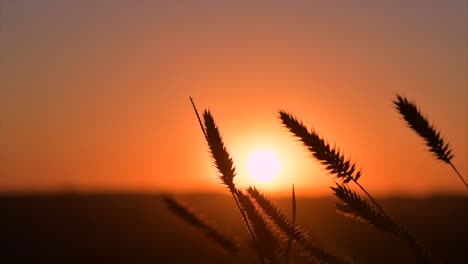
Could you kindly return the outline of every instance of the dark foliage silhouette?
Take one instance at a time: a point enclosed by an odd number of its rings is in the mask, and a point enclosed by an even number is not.
[[[309,130],[305,125],[290,114],[280,109],[279,116],[284,126],[306,146],[316,160],[326,167],[327,170],[338,179],[342,180],[342,184],[332,187],[333,192],[341,201],[337,206],[337,210],[346,216],[352,216],[357,219],[365,219],[371,224],[398,237],[412,248],[415,255],[418,259],[420,263],[432,263],[426,251],[418,240],[402,227],[396,224],[394,220],[390,217],[378,202],[373,197],[358,181],[361,176],[361,172],[356,170],[355,164],[348,159],[346,159],[342,153],[334,147],[331,147],[323,138],[319,136],[315,129]],[[358,186],[361,191],[365,193],[372,202],[373,206],[371,205],[357,194],[346,186],[350,181]]]
[[[427,119],[418,108],[415,103],[405,97],[397,94],[396,98],[393,102],[395,107],[403,117],[409,127],[417,133],[421,137],[422,137],[428,147],[430,152],[434,154],[436,158],[450,165],[468,190],[468,184],[451,161],[453,157],[453,153],[448,143],[442,138],[441,133],[436,130],[433,125],[431,125]]]
[[[345,258],[338,257],[324,250],[319,247],[310,245],[304,231],[300,227],[296,226],[295,221],[296,210],[294,188],[292,193],[293,207],[293,220],[291,220],[282,212],[264,195],[256,187],[251,187],[244,191],[237,188],[234,183],[234,179],[236,175],[236,171],[233,160],[230,155],[224,143],[216,123],[210,111],[206,109],[203,113],[203,118],[201,118],[195,104],[190,97],[193,108],[209,149],[214,165],[218,171],[221,183],[227,187],[233,198],[249,233],[251,238],[251,244],[257,255],[261,263],[289,263],[291,260],[290,255],[292,251],[293,241],[299,241],[301,245],[302,254],[308,255],[313,263],[349,263]],[[223,236],[212,231],[209,227],[187,208],[179,204],[172,198],[165,196],[163,198],[172,211],[187,222],[200,228],[207,236],[211,237],[214,241],[223,246],[233,246]]]
[[[194,212],[182,204],[172,197],[168,195],[163,195],[163,200],[167,205],[170,210],[176,214],[182,219],[189,224],[194,226],[200,230],[208,237],[212,239],[215,243],[219,245],[228,252],[233,253],[237,252],[239,248],[237,242],[232,238],[230,238],[214,228],[212,224],[209,223],[204,220]]]
[[[292,190],[292,221],[256,187],[250,187],[245,190],[238,189],[233,181],[236,176],[236,170],[233,159],[229,153],[213,116],[210,111],[206,110],[200,115],[192,98],[190,98],[193,108],[207,144],[214,166],[217,170],[222,184],[226,186],[234,200],[251,239],[251,247],[256,253],[261,263],[290,263],[295,261],[291,254],[299,252],[292,250],[295,241],[301,255],[309,255],[308,260],[314,263],[352,263],[350,259],[337,256],[324,250],[320,247],[315,246],[309,235],[304,229],[296,225],[296,202],[294,184]],[[361,171],[351,159],[346,157],[336,146],[332,146],[314,129],[309,129],[299,120],[285,111],[279,110],[279,117],[285,127],[306,146],[312,157],[325,167],[328,172],[336,178],[335,186],[331,186],[332,193],[340,200],[336,204],[336,211],[340,214],[368,224],[383,232],[393,235],[409,246],[415,257],[414,261],[421,263],[434,263],[426,250],[415,236],[391,217],[359,181],[362,175]],[[408,125],[424,139],[431,152],[439,159],[451,166],[466,186],[468,186],[451,161],[453,154],[448,144],[420,112],[416,105],[404,97],[397,95],[394,105],[406,121]],[[169,196],[162,197],[173,212],[190,224],[199,228],[210,238],[229,252],[235,252],[237,248],[234,242],[212,228],[188,209]],[[359,193],[352,189],[351,184],[358,187]],[[365,199],[359,194],[365,194]]]

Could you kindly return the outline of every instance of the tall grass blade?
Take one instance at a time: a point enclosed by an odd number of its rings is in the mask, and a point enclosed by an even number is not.
[[[253,198],[263,211],[271,220],[283,233],[287,237],[293,236],[294,240],[303,241],[307,241],[307,236],[303,230],[294,226],[293,222],[279,209],[263,194],[255,187],[249,187],[247,190],[248,194]]]
[[[393,102],[395,107],[403,117],[409,127],[417,133],[421,137],[422,137],[429,149],[436,157],[438,159],[450,165],[468,190],[468,184],[451,161],[454,155],[453,154],[448,143],[443,139],[440,132],[435,129],[433,125],[431,125],[427,119],[421,112],[414,102],[402,96],[397,94],[396,98]]]
[[[292,186],[292,229],[290,230],[295,230],[296,220],[296,199],[295,195],[294,184]],[[285,254],[286,256],[287,263],[289,263],[290,257],[290,253],[293,241],[295,236],[295,232],[294,231],[289,233],[289,237]]]
[[[343,155],[336,148],[332,147],[321,137],[313,130],[309,131],[306,126],[291,115],[283,111],[280,111],[280,117],[285,127],[289,129],[309,150],[313,155],[321,164],[326,165],[326,169],[332,174],[343,181],[346,184],[352,181],[365,193],[384,215],[386,215],[384,210],[372,196],[358,181],[362,174],[360,170],[356,171],[356,165],[349,159],[345,159]]]
[[[438,131],[429,122],[414,103],[406,98],[400,95],[396,95],[397,99],[393,101],[395,107],[403,117],[409,127],[415,131],[419,135],[423,138],[430,151],[439,159],[447,163],[450,163],[450,160],[454,157],[448,143],[447,144]]]
[[[236,170],[232,159],[225,146],[217,126],[212,115],[209,110],[205,110],[203,115],[207,138],[208,143],[213,160],[214,164],[220,173],[220,178],[223,184],[224,184],[232,191],[236,190],[233,181],[233,180],[236,175]]]
[[[204,115],[204,125],[201,119],[193,99],[189,97],[196,115],[201,127],[203,133],[208,144],[213,160],[214,165],[218,169],[222,183],[227,186],[240,212],[254,245],[256,245],[256,239],[246,213],[239,201],[238,195],[240,192],[235,186],[233,179],[236,173],[233,161],[225,146],[219,131],[215,123],[214,119],[209,111],[205,110]],[[263,259],[259,250],[256,246],[256,252],[263,264]]]
[[[253,203],[247,195],[239,191],[237,194],[238,199],[241,206],[246,213],[248,219],[253,231],[255,238],[255,243],[263,258],[263,260],[272,263],[280,263],[280,256],[276,253],[280,252],[280,245],[276,237],[274,232],[267,223],[262,213],[258,211]]]
[[[380,205],[373,197],[358,181],[362,173],[355,170],[355,164],[348,159],[345,159],[341,152],[333,148],[321,137],[313,130],[309,131],[306,126],[291,115],[281,110],[279,113],[284,126],[300,140],[320,163],[324,164],[329,172],[342,180],[342,184],[337,184],[337,186],[332,188],[336,196],[343,202],[338,205],[339,212],[349,216],[353,216],[358,219],[366,221],[370,223],[381,230],[397,234],[404,232],[388,215]],[[420,247],[419,243],[415,244],[413,240],[407,239],[411,235],[399,236],[403,242],[407,243],[413,248],[413,252],[425,263],[430,262],[426,255],[420,255],[424,250]],[[345,185],[351,181],[354,182],[367,196],[377,208],[373,207]]]
[[[202,232],[213,241],[227,251],[233,253],[237,252],[239,248],[237,242],[233,239],[223,234],[217,230],[210,224],[205,221],[199,216],[194,212],[187,207],[183,205],[172,197],[168,195],[163,195],[162,198],[165,203],[171,211],[177,215],[183,220],[187,223],[195,227]]]
[[[294,240],[298,241],[307,254],[314,259],[321,263],[339,264],[350,263],[346,259],[335,255],[317,246],[312,246],[309,242],[309,238],[305,231],[295,225],[295,213],[296,215],[295,194],[293,190],[293,222],[264,195],[257,189],[253,187],[249,187],[247,192],[263,211],[263,212],[275,225],[283,233],[285,237],[288,237],[290,241]]]
[[[356,219],[356,220],[369,223],[379,229],[386,232],[391,233],[395,233],[397,229],[393,221],[389,220],[381,211],[375,208],[355,192],[348,187],[342,184],[336,183],[336,186],[331,188],[336,196],[340,199],[340,203],[337,203],[337,211],[341,214]]]
[[[340,202],[336,204],[338,213],[342,214],[348,217],[356,219],[361,222],[365,222],[372,225],[378,229],[396,236],[404,242],[408,244],[418,258],[420,263],[431,263],[431,260],[427,252],[418,240],[414,236],[401,226],[397,225],[394,221],[380,210],[375,208],[355,192],[345,185],[343,184],[336,183],[336,186],[331,188],[336,196],[340,199]]]
[[[207,138],[207,134],[204,126],[197,109],[193,99],[192,97],[189,97],[190,100],[198,121],[205,138],[206,140]]]
[[[315,130],[308,130],[304,124],[291,115],[283,111],[279,111],[279,117],[282,121],[283,125],[303,143],[309,150],[312,154],[321,164],[325,165],[327,170],[345,183],[347,183],[352,180],[357,181],[361,176],[361,171],[356,169],[356,165],[342,155],[339,150],[334,147],[331,147],[323,138],[319,136]]]

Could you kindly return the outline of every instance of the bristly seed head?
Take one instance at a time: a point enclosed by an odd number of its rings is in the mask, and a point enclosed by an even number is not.
[[[283,125],[303,143],[309,150],[312,154],[321,164],[325,165],[327,170],[345,183],[347,183],[352,180],[357,181],[361,176],[361,171],[356,169],[356,165],[349,160],[351,159],[345,159],[338,149],[332,147],[313,130],[309,131],[304,124],[291,115],[281,110],[279,112],[279,117],[282,121]]]
[[[430,151],[439,159],[445,162],[450,164],[450,161],[453,157],[452,151],[450,149],[449,144],[444,141],[440,134],[429,122],[419,110],[417,106],[411,101],[404,97],[397,94],[396,96],[397,98],[393,102],[395,107],[401,114],[408,125],[412,129],[423,138]]]
[[[235,188],[233,181],[236,174],[236,170],[232,159],[225,146],[219,131],[213,118],[209,110],[205,110],[204,115],[203,113],[207,141],[212,155],[213,161],[216,167],[220,173],[220,177],[222,181],[232,192]]]

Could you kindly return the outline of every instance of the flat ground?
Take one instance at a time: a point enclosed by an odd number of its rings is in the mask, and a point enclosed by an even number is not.
[[[201,233],[168,211],[158,195],[134,194],[116,195],[102,194],[85,195],[68,194],[62,195],[0,196],[0,263],[208,263],[255,263],[255,257],[248,247],[248,237],[231,197],[211,194],[175,195],[179,200],[184,202],[226,233],[237,238],[242,246],[241,252],[233,255],[225,252],[216,246]],[[307,229],[314,243],[340,255],[350,256],[356,263],[414,263],[407,247],[392,237],[377,231],[365,224],[356,222],[335,213],[334,197],[320,198],[297,198],[297,223]],[[432,255],[443,263],[458,263],[465,258],[468,247],[468,197],[435,197],[426,199],[394,198],[381,200],[382,205],[396,219],[420,239]],[[271,199],[289,214],[289,199]]]

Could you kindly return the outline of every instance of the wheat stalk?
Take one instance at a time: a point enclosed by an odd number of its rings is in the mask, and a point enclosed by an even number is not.
[[[293,183],[292,188],[292,194],[291,198],[292,202],[292,227],[290,232],[289,233],[289,237],[285,254],[287,262],[288,263],[289,263],[290,257],[290,253],[293,242],[295,236],[296,224],[296,201],[294,185]]]
[[[395,107],[403,117],[409,127],[414,130],[417,134],[423,138],[430,151],[436,156],[436,158],[450,165],[468,190],[468,184],[451,161],[454,155],[453,154],[448,143],[443,139],[440,132],[435,129],[434,125],[431,125],[425,116],[423,115],[414,102],[402,96],[397,94],[396,98],[393,102]]]
[[[206,131],[205,130],[205,126],[204,126],[199,114],[199,113],[192,97],[189,97],[190,100],[195,113],[201,129],[203,133],[206,140],[208,140]]]
[[[291,115],[281,110],[279,112],[283,125],[303,143],[313,155],[321,164],[325,165],[327,170],[333,175],[334,175],[344,183],[348,183],[352,181],[363,191],[382,212],[382,213],[386,215],[385,211],[358,181],[362,174],[360,170],[356,170],[356,165],[350,159],[346,159],[342,153],[336,148],[329,145],[324,138],[320,137],[315,130],[310,130],[301,122]]]
[[[220,173],[220,178],[223,184],[227,186],[229,190],[234,191],[235,187],[233,181],[233,180],[236,175],[236,170],[232,159],[225,146],[219,131],[211,114],[209,110],[205,110],[204,115],[203,113],[205,127],[207,136],[207,140],[213,160],[214,164]]]
[[[267,262],[281,263],[280,256],[276,253],[280,251],[279,242],[270,226],[268,225],[264,216],[261,211],[257,210],[251,199],[245,194],[239,190],[237,194],[239,201],[248,218],[254,234],[258,249],[260,250],[263,260]]]
[[[393,221],[391,221],[379,210],[375,208],[365,200],[359,196],[356,192],[352,191],[350,188],[343,184],[336,183],[336,186],[331,188],[336,196],[342,201],[337,204],[337,211],[341,214],[355,219],[359,221],[370,223],[380,230],[390,233],[394,233],[397,229]]]
[[[393,220],[379,210],[375,208],[355,192],[345,185],[343,184],[336,183],[336,186],[331,188],[336,196],[340,199],[340,203],[336,204],[337,208],[337,212],[343,215],[357,220],[363,222],[369,223],[378,229],[396,236],[409,245],[417,257],[420,263],[430,263],[431,261],[428,253],[416,238],[411,233],[401,226],[397,225]]]
[[[238,196],[238,191],[233,181],[236,174],[236,172],[233,161],[225,146],[219,131],[214,120],[214,119],[209,111],[204,111],[204,123],[202,122],[196,106],[192,98],[190,97],[193,108],[202,131],[207,142],[212,156],[214,165],[216,166],[220,174],[220,178],[223,184],[227,186],[240,212],[254,245],[256,245],[255,236],[253,232],[248,219],[246,213],[242,208]],[[257,251],[257,255],[261,257],[258,248]],[[261,258],[262,264],[263,262],[263,258]]]
[[[310,130],[301,122],[291,115],[283,111],[279,111],[280,116],[279,117],[282,121],[284,126],[301,141],[321,164],[325,165],[327,170],[333,175],[342,180],[342,182],[346,184],[352,181],[365,193],[384,215],[387,215],[384,210],[372,196],[358,181],[362,174],[360,170],[355,171],[356,166],[350,159],[346,159],[342,153],[336,148],[329,145],[324,138],[320,137],[315,130]]]
[[[310,245],[308,236],[302,228],[296,226],[295,223],[296,205],[294,188],[293,186],[292,197],[293,219],[292,221],[278,208],[263,194],[255,187],[249,187],[247,190],[248,194],[252,197],[265,214],[285,236],[289,238],[289,240],[285,252],[286,259],[288,259],[288,251],[289,251],[293,240],[298,241],[307,254],[321,263],[339,264],[350,263],[346,259],[329,252],[319,247]]]
[[[264,196],[259,193],[258,190],[252,188],[247,191],[249,195],[244,194],[242,191],[236,188],[233,180],[236,175],[236,171],[233,160],[230,155],[223,141],[217,125],[210,111],[206,109],[203,113],[203,117],[201,119],[192,97],[190,99],[199,123],[208,145],[214,165],[217,169],[222,183],[228,187],[236,203],[249,232],[258,255],[262,262],[276,263],[284,262],[283,256],[278,255],[280,244],[273,230],[274,226],[270,226],[270,222],[266,221],[267,217],[289,237],[302,241],[304,248],[308,254],[325,263],[346,263],[334,260],[339,258],[321,249],[306,244],[307,240],[304,232],[298,228]],[[255,200],[259,208],[256,207],[251,199]],[[295,203],[295,198],[293,195],[293,200]]]
[[[337,148],[331,146],[313,130],[309,131],[302,122],[299,121],[291,115],[281,110],[279,112],[280,116],[279,117],[282,121],[284,126],[286,127],[307,147],[312,154],[321,164],[325,165],[327,170],[341,180],[345,183],[347,183],[352,180],[357,181],[361,175],[361,171],[356,169],[356,165],[344,157]]]
[[[162,198],[170,210],[180,217],[181,219],[200,230],[208,237],[217,244],[227,251],[233,253],[237,252],[239,248],[238,244],[235,240],[231,238],[226,236],[217,230],[212,225],[205,221],[197,214],[191,210],[186,206],[182,205],[182,204],[172,197],[168,195],[163,195]]]
[[[193,99],[190,98],[193,107],[203,133],[208,144],[213,161],[214,166],[218,169],[220,179],[223,184],[227,186],[235,201],[250,235],[256,252],[262,263],[266,261],[277,262],[276,250],[273,250],[275,243],[274,234],[264,222],[261,214],[257,211],[248,197],[235,187],[233,180],[236,175],[236,170],[232,159],[222,139],[221,135],[212,115],[209,110],[205,110],[203,114],[203,122],[199,115]]]
[[[412,248],[414,253],[421,259],[423,263],[428,263],[429,259],[421,252],[425,252],[420,245],[415,239],[409,239],[412,235],[399,235],[404,233],[404,230],[397,225],[373,197],[358,181],[361,176],[361,171],[355,171],[355,164],[350,161],[350,159],[345,159],[341,152],[334,147],[331,147],[323,138],[319,136],[315,130],[309,130],[303,123],[284,111],[280,110],[279,117],[282,121],[283,125],[303,143],[320,163],[326,166],[326,169],[333,175],[342,180],[343,184],[331,188],[335,191],[335,195],[343,201],[338,205],[338,209],[340,209],[341,213],[350,214],[369,221],[374,219],[371,223],[380,229],[385,230],[396,227],[398,231],[391,232],[397,235]],[[377,211],[367,203],[348,188],[340,188],[351,181],[354,182],[367,196],[376,207]]]
[[[307,236],[303,230],[297,227],[295,227],[293,222],[279,209],[263,194],[255,187],[249,187],[247,190],[248,193],[255,201],[263,211],[272,221],[284,234],[287,238],[291,236],[296,240],[303,241],[307,240]]]

